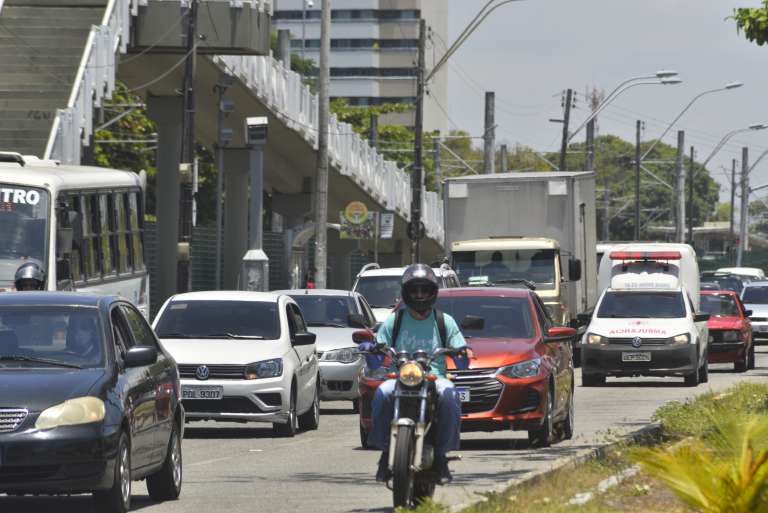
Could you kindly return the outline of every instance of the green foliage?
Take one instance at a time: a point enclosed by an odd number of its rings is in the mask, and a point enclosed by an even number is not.
[[[313,93],[317,93],[317,82],[315,76],[317,73],[317,68],[314,61],[311,59],[303,59],[298,55],[292,52],[290,57],[291,65],[291,70],[299,74],[304,77],[303,83],[308,86]],[[274,54],[278,51],[278,36],[276,31],[273,31],[271,35],[271,49]]]
[[[729,221],[730,219],[732,204],[730,203],[718,203],[715,208],[715,211],[713,221],[721,221],[719,222]]]
[[[768,0],[762,0],[762,6],[751,8],[736,8],[732,17],[736,22],[737,26],[737,31],[742,31],[748,40],[762,46],[768,42]]]

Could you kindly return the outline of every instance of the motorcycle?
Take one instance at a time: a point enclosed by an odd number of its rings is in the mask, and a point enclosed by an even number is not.
[[[386,377],[397,380],[394,395],[394,414],[390,432],[389,457],[389,467],[392,474],[391,484],[386,485],[393,491],[393,506],[410,508],[417,505],[426,498],[431,498],[441,477],[433,469],[436,431],[434,422],[438,396],[435,384],[437,376],[430,373],[430,365],[439,356],[452,356],[463,353],[465,349],[436,348],[430,356],[424,351],[417,351],[411,354],[404,351],[398,352],[388,346],[378,345],[374,353],[383,354],[395,362],[397,371],[391,373]],[[448,460],[455,460],[460,458],[454,457]]]

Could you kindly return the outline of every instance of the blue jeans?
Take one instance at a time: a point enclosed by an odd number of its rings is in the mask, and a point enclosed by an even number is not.
[[[442,457],[450,451],[459,449],[460,441],[461,407],[460,399],[451,380],[439,377],[435,384],[438,394],[438,399],[436,415],[437,436],[435,454]],[[394,393],[396,382],[395,378],[386,381],[376,390],[372,405],[373,427],[369,435],[368,441],[371,446],[383,450],[388,449],[390,438],[390,431],[394,413]]]

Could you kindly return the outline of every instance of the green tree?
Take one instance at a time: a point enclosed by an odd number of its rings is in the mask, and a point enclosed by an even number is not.
[[[739,8],[735,9],[732,18],[736,21],[737,31],[742,31],[748,40],[762,46],[768,42],[768,0],[762,0],[762,6],[749,8]]]

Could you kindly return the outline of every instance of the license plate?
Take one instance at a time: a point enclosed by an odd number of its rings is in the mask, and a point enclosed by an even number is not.
[[[223,386],[182,386],[182,399],[218,400],[222,399],[223,395]]]
[[[651,362],[651,352],[622,352],[622,362]]]
[[[470,402],[470,389],[465,387],[456,387],[456,391],[462,403]]]

